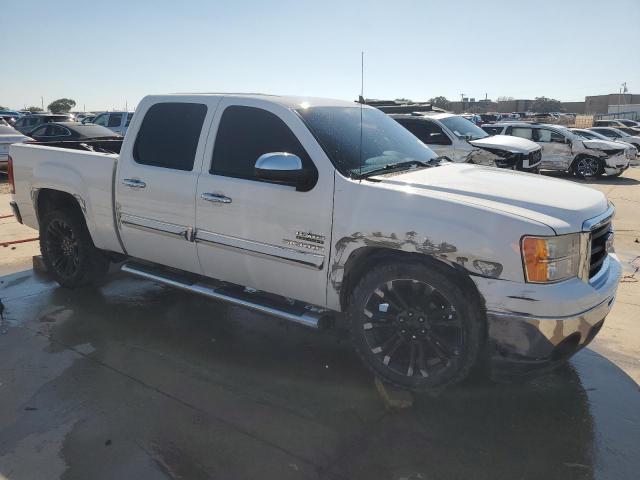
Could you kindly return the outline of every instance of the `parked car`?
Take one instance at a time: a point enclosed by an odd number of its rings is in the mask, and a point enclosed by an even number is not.
[[[612,141],[620,141],[632,144],[637,148],[640,149],[640,133],[635,135],[631,135],[622,130],[618,128],[608,127],[592,127],[588,129],[594,132],[596,132],[606,137]]]
[[[6,170],[8,161],[9,146],[14,143],[18,143],[30,140],[30,138],[21,134],[21,133],[5,123],[6,124],[0,124],[0,170]]]
[[[638,153],[640,149],[633,144],[632,143],[628,143],[620,139],[613,139],[605,136],[597,132],[590,129],[585,129],[571,128],[570,130],[576,134],[586,139],[593,140],[597,140],[612,141],[621,143],[627,146],[627,155],[630,161],[630,165],[636,165],[640,159],[638,157]]]
[[[501,120],[501,115],[499,114],[479,114],[479,115],[481,119],[482,123],[489,123],[499,121]]]
[[[19,115],[7,114],[0,113],[0,118],[10,125],[14,125],[17,120],[21,118]]]
[[[460,115],[460,116],[470,121],[476,125],[476,126],[480,126],[482,123],[482,119],[480,115],[474,114],[468,114],[464,113]]]
[[[123,263],[124,272],[318,329],[347,314],[354,346],[366,365],[380,378],[407,389],[426,390],[448,386],[464,379],[474,365],[489,356],[495,372],[528,373],[560,364],[595,338],[614,302],[622,265],[613,253],[611,224],[614,208],[600,191],[570,182],[491,168],[439,161],[436,154],[388,116],[373,107],[335,100],[258,95],[198,95],[146,96],[140,104],[117,155],[82,151],[82,142],[69,142],[66,149],[32,144],[11,146],[10,183],[14,190],[11,205],[17,220],[39,231],[43,260],[53,278],[70,289],[100,280],[112,259]]]
[[[121,135],[125,135],[133,116],[133,112],[105,112],[97,115],[91,122],[92,123],[103,126]]]
[[[88,124],[84,125],[78,122],[52,122],[38,127],[30,133],[30,137],[40,142],[63,141],[89,139],[121,138],[121,136],[106,128],[95,124]]]
[[[34,115],[25,116],[17,120],[14,125],[14,128],[24,134],[27,135],[40,125],[52,122],[60,122],[69,121],[72,117],[67,114],[32,114]]]
[[[577,135],[567,128],[559,125],[521,122],[506,122],[483,126],[483,128],[487,133],[494,134],[511,135],[534,141],[542,147],[542,160],[541,169],[566,171],[582,177],[598,177],[604,174],[611,176],[618,176],[629,167],[629,156],[628,148],[618,143],[596,140],[587,140]]]
[[[619,123],[620,121],[624,126],[629,127],[640,127],[640,122],[634,120],[628,119],[617,119]]]
[[[616,128],[632,135],[640,134],[640,127],[636,126],[629,126],[624,123],[621,119],[613,119],[611,120],[598,120],[594,121],[594,127],[609,127]]]
[[[491,136],[476,125],[468,120],[458,115],[443,113],[434,114],[390,114],[392,118],[398,122],[439,155],[444,156],[456,162],[462,162],[520,170],[537,173],[539,169],[541,160],[541,148],[533,142],[506,136]]]

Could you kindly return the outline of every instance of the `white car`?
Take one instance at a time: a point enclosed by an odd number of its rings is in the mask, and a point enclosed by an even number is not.
[[[112,261],[123,262],[123,271],[146,279],[314,328],[330,327],[334,320],[348,320],[353,346],[367,367],[379,378],[410,390],[440,389],[464,380],[475,365],[494,366],[494,372],[531,373],[561,364],[595,338],[615,300],[622,267],[613,250],[612,217],[615,209],[602,192],[578,184],[514,171],[442,161],[421,141],[377,108],[345,101],[255,94],[188,94],[144,97],[117,154],[74,149],[73,142],[60,147],[32,144],[11,146],[10,183],[14,192],[11,203],[16,219],[39,231],[41,249],[49,274],[64,287],[73,288],[99,281]]]
[[[0,126],[0,170],[6,170],[7,168],[9,148],[12,143],[21,143],[32,139],[24,135],[10,126],[4,121]]]
[[[585,129],[571,128],[570,130],[575,133],[587,139],[592,140],[597,140],[612,141],[622,143],[628,146],[627,152],[631,165],[636,165],[640,163],[640,158],[638,157],[640,150],[635,144],[626,142],[622,139],[616,139],[610,138],[595,131],[591,129]]]
[[[91,122],[92,123],[103,126],[119,134],[124,136],[129,126],[133,116],[133,112],[117,111],[110,112],[104,112],[97,115]]]
[[[542,163],[541,168],[549,170],[565,171],[581,177],[598,177],[604,174],[611,176],[618,176],[628,168],[631,155],[628,147],[619,143],[597,139],[589,140],[574,133],[564,126],[531,122],[499,122],[481,127],[490,134],[512,135],[534,141],[542,147]]]
[[[475,124],[459,115],[447,113],[422,113],[418,114],[390,114],[391,117],[406,128],[424,143],[441,156],[447,157],[454,162],[478,164],[538,173],[541,160],[541,148],[532,141],[501,135],[489,135]]]
[[[589,130],[600,134],[606,137],[611,141],[628,143],[633,145],[640,150],[640,133],[633,135],[625,132],[617,128],[611,127],[590,127]]]

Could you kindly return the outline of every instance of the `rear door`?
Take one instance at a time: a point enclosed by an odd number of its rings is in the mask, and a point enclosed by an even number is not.
[[[542,146],[542,160],[541,167],[547,169],[559,170],[563,171],[568,170],[573,160],[572,150],[567,138],[557,131],[543,127],[534,129],[535,141]]]
[[[199,272],[200,268],[192,235],[195,223],[194,198],[205,142],[218,97],[181,97],[177,99],[165,99],[141,105],[137,113],[143,120],[134,124],[125,140],[119,162],[116,187],[117,211],[123,242],[129,255],[188,271]]]
[[[218,109],[197,189],[196,202],[197,247],[203,274],[240,285],[321,305],[325,303],[333,200],[334,170],[325,154],[297,115],[283,106],[253,98],[225,98]],[[317,173],[317,179],[308,191],[297,191],[295,187],[266,182],[255,177],[254,167],[259,155],[274,152],[285,152],[297,155],[302,159],[303,166]]]

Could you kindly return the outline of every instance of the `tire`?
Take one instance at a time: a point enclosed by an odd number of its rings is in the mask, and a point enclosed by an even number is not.
[[[602,176],[604,173],[604,164],[602,160],[596,157],[588,156],[584,155],[575,159],[571,167],[571,173],[576,176],[582,178],[596,178]]]
[[[457,383],[466,378],[477,360],[485,338],[486,325],[479,302],[453,275],[418,262],[402,261],[378,265],[362,277],[350,295],[348,311],[353,344],[357,352],[366,366],[383,381],[405,389],[417,391],[437,391]]]
[[[100,250],[95,247],[91,238],[84,219],[80,211],[70,210],[55,210],[44,216],[40,225],[40,247],[44,262],[48,271],[62,287],[73,288],[96,283],[103,278],[107,271],[110,263]]]

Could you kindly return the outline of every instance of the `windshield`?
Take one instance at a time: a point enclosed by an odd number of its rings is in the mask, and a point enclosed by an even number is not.
[[[630,137],[631,135],[624,131],[620,129],[613,129],[619,136],[624,137]]]
[[[473,140],[484,138],[489,136],[487,133],[472,122],[460,116],[451,116],[440,120],[442,124],[443,124],[459,138]]]
[[[411,162],[429,162],[438,156],[401,125],[378,109],[355,107],[317,107],[303,108],[296,110],[334,165],[343,175],[352,176],[367,173],[389,165]],[[362,132],[362,152],[359,146]]]

